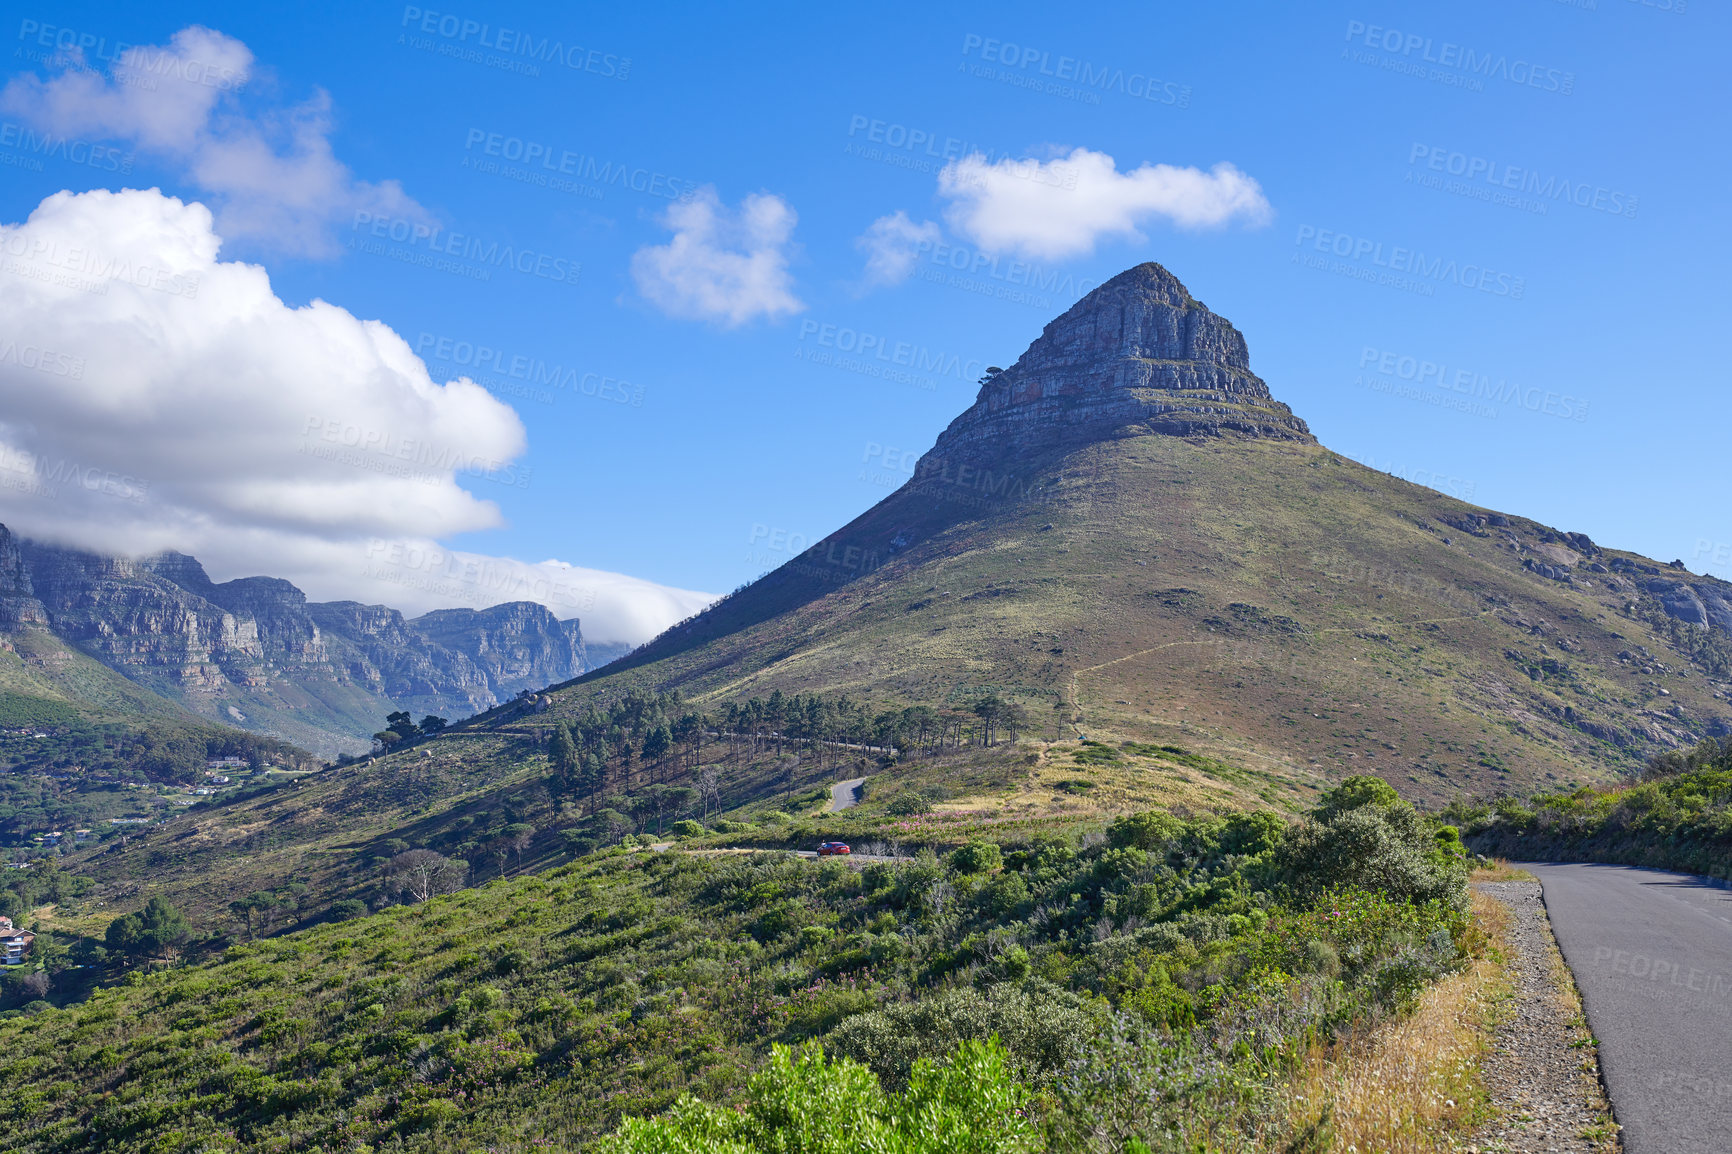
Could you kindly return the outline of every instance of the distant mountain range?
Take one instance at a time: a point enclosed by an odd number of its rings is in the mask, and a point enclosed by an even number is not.
[[[0,645],[14,660],[10,678],[0,662],[0,694],[57,700],[113,717],[166,711],[140,707],[140,696],[95,675],[81,658],[91,658],[153,695],[210,720],[283,738],[322,754],[363,750],[387,713],[400,709],[455,718],[478,712],[518,694],[579,675],[627,651],[630,646],[585,644],[578,619],[560,620],[537,602],[509,602],[486,609],[443,609],[409,620],[392,608],[349,601],[314,603],[287,580],[259,576],[214,583],[195,558],[171,552],[134,561],[20,540],[0,525]]]

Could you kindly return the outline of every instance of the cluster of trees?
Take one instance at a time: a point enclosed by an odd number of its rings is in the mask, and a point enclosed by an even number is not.
[[[425,715],[419,724],[414,722],[410,713],[406,711],[395,711],[386,716],[386,728],[372,735],[376,752],[384,752],[403,744],[410,743],[420,738],[433,736],[444,730],[449,724],[448,720],[434,715]]]
[[[265,890],[255,891],[229,904],[229,911],[242,922],[248,937],[256,937],[258,933],[268,931],[280,918],[298,918],[317,898],[305,882],[294,881]]]
[[[778,689],[766,698],[754,697],[724,706],[715,720],[732,741],[748,743],[754,756],[767,743],[802,745],[822,762],[826,753],[865,748],[877,751],[895,750],[899,755],[932,755],[976,745],[992,746],[1005,739],[1014,742],[1029,722],[1025,708],[989,692],[967,708],[916,706],[878,712],[841,694],[833,699],[819,694],[785,696]]]
[[[684,708],[680,693],[650,695],[633,692],[603,709],[593,703],[575,723],[557,725],[550,736],[548,750],[552,773],[550,787],[556,799],[583,799],[592,810],[597,797],[609,791],[631,793],[644,777],[650,787],[671,788],[671,779],[689,771],[699,776],[707,717]]]
[[[705,778],[702,761],[706,734],[726,741],[733,757],[756,757],[767,750],[798,751],[813,758],[817,769],[844,756],[866,753],[901,757],[938,754],[974,745],[991,746],[1006,740],[1014,743],[1029,723],[1026,708],[992,693],[982,696],[968,708],[917,706],[877,712],[845,695],[785,694],[779,691],[730,703],[708,714],[685,709],[680,694],[630,694],[604,709],[593,704],[575,723],[555,725],[548,744],[555,798],[582,799],[593,812],[596,799],[605,794],[634,794],[645,782],[650,788],[677,791],[648,800],[659,821],[665,810],[683,810],[699,802],[707,822],[708,809],[719,799],[714,777]],[[689,774],[690,787],[673,786],[673,780]]]
[[[161,895],[152,897],[140,911],[117,918],[109,924],[105,934],[105,942],[110,951],[131,957],[159,957],[175,949],[190,937],[192,928],[186,917]]]
[[[56,859],[47,858],[34,862],[29,870],[7,870],[0,877],[0,914],[11,918],[15,924],[23,925],[33,910],[48,904],[63,905],[82,898],[91,892],[95,884],[92,878],[73,875],[62,869]]]
[[[968,708],[917,706],[879,712],[844,695],[792,694],[776,691],[700,712],[687,708],[680,694],[630,694],[605,706],[593,704],[574,722],[556,724],[548,735],[549,789],[555,807],[567,799],[581,804],[588,819],[566,836],[579,851],[614,843],[639,828],[663,835],[669,823],[692,817],[706,824],[723,799],[718,766],[704,763],[705,742],[725,743],[733,760],[753,759],[772,751],[780,755],[770,770],[773,783],[791,791],[802,763],[820,772],[845,757],[875,756],[881,759],[928,755],[1016,740],[1028,723],[1026,709],[997,695],[985,694]]]

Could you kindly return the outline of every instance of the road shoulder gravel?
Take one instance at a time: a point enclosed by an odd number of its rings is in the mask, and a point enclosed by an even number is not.
[[[1462,1149],[1479,1154],[1608,1154],[1621,1148],[1601,1081],[1595,1043],[1587,1030],[1578,994],[1553,937],[1538,881],[1477,882],[1480,891],[1504,904],[1512,913],[1503,943],[1511,986],[1508,1003],[1500,1013],[1492,1049],[1484,1058],[1484,1077],[1496,1115]]]

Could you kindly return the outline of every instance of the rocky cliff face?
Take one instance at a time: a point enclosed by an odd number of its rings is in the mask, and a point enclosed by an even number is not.
[[[0,525],[0,632],[9,632],[22,627],[47,625],[47,619],[41,603],[35,598],[33,585],[18,542],[4,525]]]
[[[1250,370],[1246,342],[1235,327],[1194,299],[1176,277],[1157,264],[1145,262],[1107,281],[1050,324],[1014,365],[984,383],[973,406],[957,418],[940,437],[916,476],[952,466],[959,461],[1004,464],[1006,454],[1067,448],[1118,437],[1155,433],[1177,436],[1239,436],[1315,442],[1305,423],[1272,396],[1266,384]]]
[[[482,610],[445,610],[408,620],[391,608],[352,602],[310,603],[295,585],[275,577],[249,577],[215,584],[195,558],[173,552],[135,561],[19,541],[0,525],[0,632],[45,628],[124,674],[208,717],[285,737],[323,752],[359,748],[392,709],[463,717],[529,690],[566,680],[591,668],[577,619],[561,621],[539,603],[513,602]]]
[[[434,644],[468,657],[491,681],[519,683],[537,677],[540,670],[557,668],[588,669],[578,620],[561,621],[537,602],[504,603],[484,610],[455,609],[430,612],[414,620],[413,627]],[[537,687],[552,683],[543,679]]]

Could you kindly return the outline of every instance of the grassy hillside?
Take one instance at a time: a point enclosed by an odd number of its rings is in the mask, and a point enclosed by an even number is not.
[[[0,724],[13,725],[65,723],[77,718],[87,721],[190,720],[189,715],[176,704],[132,682],[43,629],[23,629],[0,640],[0,698],[6,719]]]
[[[1605,569],[1630,557],[1517,517],[1502,518],[1303,443],[1139,436],[1102,443],[1060,458],[1024,462],[1006,498],[918,478],[818,546],[610,669],[579,679],[557,696],[561,717],[629,685],[680,689],[701,705],[776,689],[841,691],[882,703],[969,702],[990,691],[1025,703],[1046,738],[1086,736],[1181,744],[1269,773],[1376,771],[1417,799],[1440,800],[1461,789],[1496,784],[1522,789],[1598,780],[1637,769],[1651,753],[1691,740],[1728,715],[1732,649],[1713,633],[1669,619],[1638,585]]]
[[[628,1115],[655,1113],[686,1093],[730,1103],[772,1044],[818,1039],[898,1087],[921,1057],[943,1056],[957,1041],[997,1033],[1054,1149],[1077,1149],[1091,1131],[1174,1149],[1204,1139],[1280,1149],[1296,1118],[1285,1083],[1309,1043],[1403,1009],[1418,990],[1474,948],[1458,851],[1389,793],[1360,782],[1327,798],[1312,823],[1290,827],[1266,814],[1186,822],[1158,812],[1122,818],[1081,838],[973,840],[950,855],[867,863],[612,850],[554,870],[230,949],[209,964],[137,974],[77,1005],[0,1019],[8,1072],[0,1087],[10,1150],[579,1150]]]

